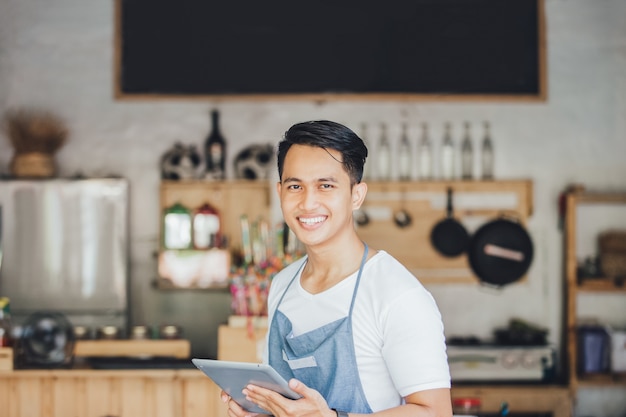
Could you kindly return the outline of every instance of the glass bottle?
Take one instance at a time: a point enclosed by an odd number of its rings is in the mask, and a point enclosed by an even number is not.
[[[464,126],[464,135],[461,146],[461,175],[463,180],[468,180],[473,178],[473,150],[471,138],[470,133],[470,123],[465,121]]]
[[[407,130],[407,125],[403,123],[402,130],[401,139],[398,151],[398,176],[400,180],[406,181],[411,179],[412,158],[412,152],[411,145],[409,141]]]
[[[419,178],[423,180],[428,180],[432,179],[433,175],[432,153],[432,149],[430,140],[428,134],[428,128],[427,123],[422,123],[422,134],[419,145],[418,150],[418,157],[419,159],[418,164]]]
[[[486,120],[483,124],[484,128],[484,137],[482,142],[481,155],[481,163],[482,179],[493,179],[493,173],[494,157],[492,139],[491,141],[490,124]]]
[[[165,249],[190,249],[192,246],[192,225],[191,213],[186,207],[179,203],[178,202],[165,210],[163,219],[164,223],[163,232],[163,244]]]
[[[381,125],[381,135],[377,152],[377,159],[378,179],[383,181],[391,179],[391,147],[387,135],[386,126],[383,122]]]
[[[451,134],[451,124],[447,121],[444,126],[444,134],[441,152],[441,178],[448,180],[454,179],[455,173],[454,167],[455,163],[455,156],[454,143]]]
[[[5,297],[0,297],[0,347],[12,347],[11,330],[10,302],[9,298]]]
[[[211,131],[205,141],[204,147],[205,167],[205,176],[207,179],[222,180],[226,178],[226,168],[225,164],[226,158],[226,142],[220,131],[219,122],[219,112],[216,110],[212,110],[211,113],[212,124]]]
[[[193,245],[195,249],[207,249],[220,246],[220,218],[216,209],[206,202],[193,213]]]
[[[370,157],[371,155],[371,150],[369,142],[369,138],[368,133],[367,124],[363,123],[361,125],[361,138],[368,149],[368,153]],[[371,175],[371,162],[369,165],[366,160],[366,162],[363,168],[363,179],[368,179]]]

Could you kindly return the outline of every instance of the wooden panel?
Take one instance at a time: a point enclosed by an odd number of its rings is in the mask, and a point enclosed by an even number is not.
[[[117,379],[105,377],[100,378],[94,377],[92,378],[85,378],[85,402],[87,405],[87,411],[85,416],[89,417],[112,416],[121,416],[121,411],[119,397],[120,387]]]
[[[249,362],[258,363],[262,362],[262,347],[265,341],[266,328],[254,328],[250,330],[246,327],[233,327],[222,325],[218,329],[218,359],[225,360]]]
[[[183,379],[183,387],[182,394],[183,410],[182,417],[227,417],[225,405],[219,399],[220,390],[210,379],[202,375],[200,379],[193,379],[189,378]]]
[[[395,257],[416,275],[423,282],[435,283],[458,282],[477,282],[477,278],[471,270],[465,253],[452,259],[442,256],[430,244],[430,233],[434,226],[446,216],[447,188],[453,189],[453,216],[464,224],[470,233],[482,224],[499,216],[507,216],[519,220],[524,226],[532,212],[532,183],[529,179],[516,181],[446,181],[368,182],[368,194],[362,209],[369,215],[370,223],[357,228],[358,235],[373,248],[385,250]],[[393,213],[403,208],[412,216],[412,224],[405,228],[399,228],[393,221]]]

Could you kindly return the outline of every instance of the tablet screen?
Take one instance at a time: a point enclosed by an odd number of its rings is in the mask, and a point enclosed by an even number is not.
[[[268,414],[268,411],[264,410],[246,399],[242,392],[246,385],[251,384],[256,385],[273,390],[288,398],[297,399],[301,396],[288,387],[288,383],[271,366],[264,364],[203,359],[194,358],[192,360],[193,364],[206,374],[210,378],[225,392],[229,394],[238,404],[248,411],[258,413]]]

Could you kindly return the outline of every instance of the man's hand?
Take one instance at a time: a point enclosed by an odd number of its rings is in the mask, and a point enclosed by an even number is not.
[[[330,409],[326,401],[319,392],[308,387],[300,381],[296,379],[290,379],[289,384],[291,389],[303,397],[296,400],[289,399],[274,391],[254,385],[247,385],[243,392],[247,399],[253,402],[276,417],[335,417],[335,412]],[[232,417],[245,417],[255,415],[244,411],[237,405],[231,406],[235,401],[229,401],[229,415]]]

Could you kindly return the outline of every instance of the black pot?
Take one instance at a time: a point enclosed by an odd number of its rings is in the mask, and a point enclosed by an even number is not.
[[[488,222],[481,226],[471,238],[467,253],[470,266],[473,271],[483,283],[498,287],[512,283],[520,279],[527,271],[531,264],[533,257],[533,244],[530,236],[526,230],[517,220],[502,217]]]

